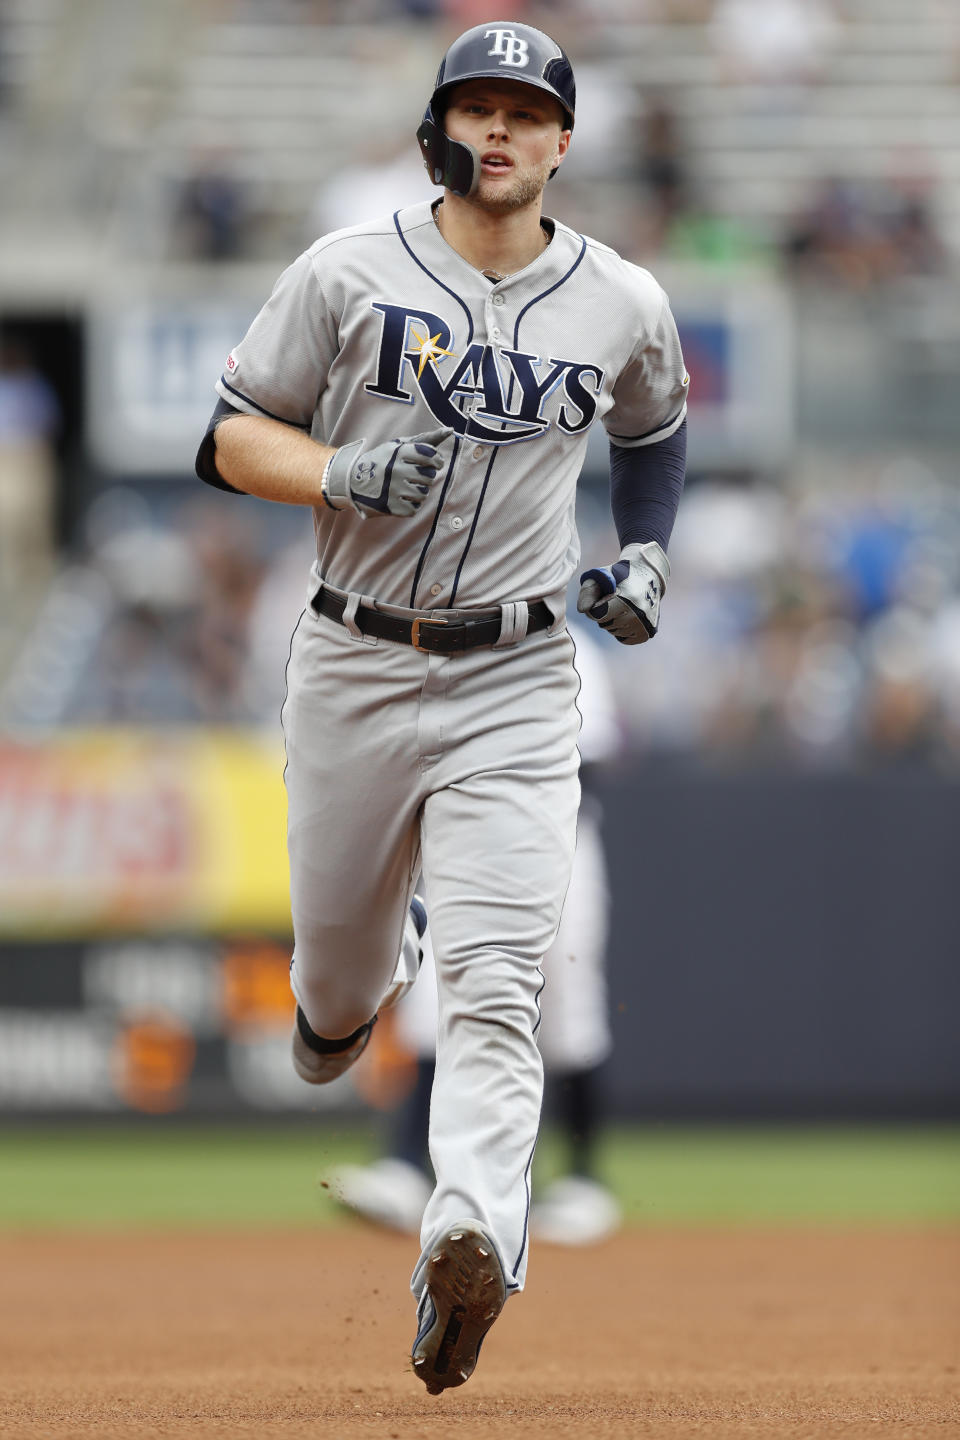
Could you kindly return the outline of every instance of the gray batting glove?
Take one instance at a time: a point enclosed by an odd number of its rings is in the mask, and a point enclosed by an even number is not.
[[[653,541],[643,544],[630,544],[623,548],[620,559],[610,567],[591,569],[582,574],[577,607],[610,633],[621,643],[631,645],[643,643],[657,634],[661,598],[665,591],[670,568],[666,554],[658,543]]]
[[[408,517],[417,511],[450,458],[446,443],[455,433],[450,427],[445,427],[415,435],[391,440],[369,448],[366,440],[349,443],[337,449],[325,472],[325,497],[338,509],[349,503],[361,516],[384,515]]]

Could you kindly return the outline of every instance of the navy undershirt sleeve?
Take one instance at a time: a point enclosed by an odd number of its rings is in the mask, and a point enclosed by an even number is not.
[[[685,418],[674,434],[652,445],[629,448],[610,443],[611,510],[621,546],[655,540],[666,551],[676,516],[685,476],[687,423]]]
[[[243,413],[221,398],[218,402],[209,422],[196,457],[195,467],[197,476],[206,483],[219,489],[233,493],[242,493],[223,479],[216,468],[215,437],[216,426],[224,417]]]

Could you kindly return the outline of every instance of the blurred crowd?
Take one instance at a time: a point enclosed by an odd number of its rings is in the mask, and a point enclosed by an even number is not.
[[[640,654],[606,646],[632,751],[652,756],[694,755],[716,763],[960,765],[960,487],[946,463],[905,433],[902,454],[856,459],[812,450],[823,438],[800,435],[792,462],[774,471],[692,473],[671,547],[673,570],[660,639]],[[851,0],[560,0],[550,7],[516,0],[511,15],[574,36],[580,102],[575,146],[548,194],[547,209],[653,269],[688,261],[690,275],[735,268],[776,276],[801,310],[809,296],[887,302],[898,286],[926,285],[922,363],[949,374],[950,292],[955,266],[934,151],[888,144],[882,162],[855,174],[824,147],[819,168],[795,181],[790,208],[739,213],[693,132],[690,92],[671,80],[669,26],[700,30],[710,85],[743,86],[743,114],[724,111],[726,120],[786,153],[799,141],[852,17],[869,11]],[[183,474],[175,485],[97,475],[47,599],[21,636],[6,674],[0,653],[0,726],[79,722],[275,724],[289,637],[303,603],[313,535],[306,515],[206,491]],[[57,397],[24,349],[8,345],[0,354],[0,510],[7,544],[0,548],[0,593],[20,588],[19,571],[50,567],[53,441],[58,423]],[[172,179],[164,259],[216,264],[262,256],[268,191],[250,179],[229,146],[184,144],[184,169]],[[403,125],[390,135],[352,123],[342,158],[317,188],[303,190],[298,246],[322,232],[433,194],[409,133],[405,95]],[[487,18],[488,7],[470,0],[223,0],[209,12],[221,20],[356,26],[393,19],[409,23],[408,50]],[[665,69],[662,80],[636,83],[608,60],[615,27],[643,21],[660,30]],[[586,561],[598,564],[615,552],[601,466],[585,475],[581,519]],[[953,6],[923,0],[923,16],[950,22]],[[0,104],[12,72],[0,46]]]
[[[780,486],[705,479],[687,489],[671,544],[672,575],[658,641],[640,654],[610,655],[634,750],[650,754],[696,755],[708,763],[784,763],[815,767],[930,765],[960,769],[960,493],[916,458],[905,455],[878,469],[822,458]]]
[[[626,257],[654,269],[665,262],[689,262],[708,267],[753,265],[791,281],[867,294],[903,277],[943,275],[952,263],[936,209],[936,167],[931,156],[905,146],[893,150],[881,172],[851,175],[844,166],[831,173],[828,151],[822,172],[794,185],[797,205],[778,216],[732,212],[720,181],[704,174],[691,142],[681,94],[672,85],[633,87],[588,58],[578,69],[582,116],[567,164],[549,193],[547,207],[576,228],[614,242]],[[816,0],[717,0],[710,29],[739,79],[748,75],[772,87],[755,122],[760,130],[783,119],[778,107],[803,109],[803,96],[816,79],[817,57],[837,31],[828,8]],[[221,262],[261,254],[265,222],[263,197],[241,175],[228,149],[198,149],[176,190],[170,238],[171,258]],[[407,133],[359,132],[346,159],[305,202],[301,243],[309,244],[317,235],[434,194]],[[471,5],[437,5],[411,0],[410,12],[461,11],[470,24]],[[753,46],[740,48],[740,36],[757,20]]]
[[[743,0],[515,0],[510,14],[562,38],[575,58],[579,100],[575,140],[547,207],[645,264],[686,258],[705,264],[760,263],[802,278],[865,290],[905,274],[938,274],[957,247],[956,79],[960,65],[960,10],[949,0]],[[454,33],[489,18],[489,7],[474,0],[229,0],[185,9],[166,0],[150,7],[150,21],[117,30],[96,0],[50,0],[29,22],[30,6],[13,7],[5,29],[0,6],[0,166],[24,155],[24,199],[43,213],[54,197],[37,198],[27,182],[69,161],[83,183],[64,222],[89,224],[94,245],[167,261],[283,260],[344,214],[342,187],[348,178],[379,209],[417,198],[424,182],[411,137],[426,98],[424,55],[438,55]],[[86,48],[101,52],[102,75],[81,76],[70,71]]]
[[[684,499],[671,545],[673,572],[658,641],[638,652],[605,639],[603,649],[621,705],[627,753],[651,757],[691,757],[708,764],[787,764],[804,766],[929,765],[960,769],[960,493],[917,459],[904,455],[878,472],[826,461],[775,486],[762,478],[694,478]],[[278,724],[290,635],[305,601],[313,532],[305,513],[200,490],[196,495],[155,507],[137,490],[119,487],[106,491],[87,513],[83,552],[67,572],[72,593],[95,599],[98,622],[86,635],[87,659],[61,691],[56,712],[29,713],[30,665],[50,667],[50,646],[41,629],[57,624],[65,647],[78,643],[63,624],[64,603],[46,610],[0,696],[3,723]],[[601,476],[585,479],[580,515],[586,561],[607,561],[614,544]]]

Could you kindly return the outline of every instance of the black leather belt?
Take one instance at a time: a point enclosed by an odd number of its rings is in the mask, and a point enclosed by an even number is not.
[[[411,645],[419,651],[429,653],[456,653],[482,646],[492,646],[501,637],[501,618],[499,614],[475,619],[465,618],[447,619],[439,612],[409,620],[361,604],[356,611],[355,621],[362,634],[386,640]],[[311,605],[314,611],[342,624],[347,600],[322,587],[312,598]],[[527,633],[535,633],[549,628],[554,622],[554,615],[543,600],[529,606]]]

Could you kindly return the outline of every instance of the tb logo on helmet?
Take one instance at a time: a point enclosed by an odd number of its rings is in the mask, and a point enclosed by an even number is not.
[[[529,64],[528,42],[519,36],[511,29],[491,29],[485,31],[484,38],[496,37],[495,46],[486,53],[491,56],[500,56],[502,65],[521,68]]]

